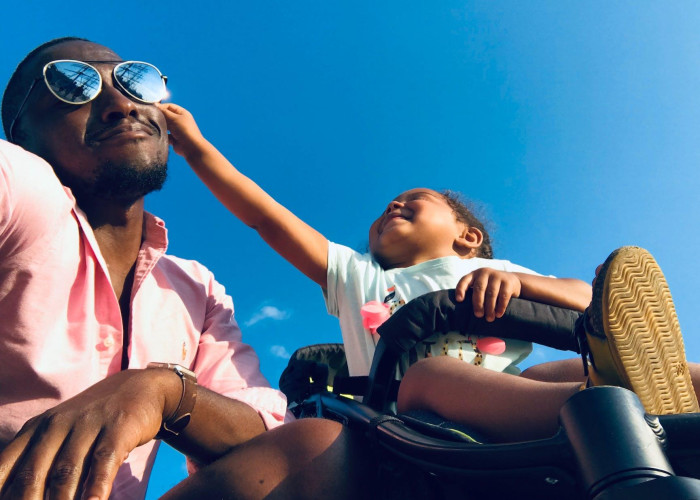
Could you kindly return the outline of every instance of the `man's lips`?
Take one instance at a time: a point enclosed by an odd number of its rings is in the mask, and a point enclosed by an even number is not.
[[[87,135],[87,142],[102,142],[114,138],[135,138],[147,136],[151,136],[157,133],[156,128],[152,125],[139,122],[122,122],[115,125],[107,126]]]

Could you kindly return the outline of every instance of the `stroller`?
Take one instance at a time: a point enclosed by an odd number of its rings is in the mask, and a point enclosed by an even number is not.
[[[492,324],[473,316],[470,299],[456,303],[453,290],[425,294],[403,306],[379,330],[380,336],[369,377],[349,377],[341,344],[326,344],[306,347],[295,352],[280,379],[280,389],[287,395],[290,407],[297,417],[318,417],[335,420],[362,433],[375,449],[382,474],[397,476],[390,492],[378,484],[376,498],[495,499],[507,498],[624,500],[669,499],[700,499],[700,413],[657,416],[647,414],[635,394],[620,387],[593,387],[580,392],[570,398],[560,411],[560,428],[556,436],[541,440],[503,444],[489,444],[471,431],[427,412],[396,414],[397,367],[402,360],[415,360],[415,346],[437,335],[453,332],[527,340],[559,349],[577,352],[585,351],[574,333],[574,324],[582,318],[577,312],[520,299],[512,299],[503,317]],[[362,395],[362,402],[352,399],[351,395]]]

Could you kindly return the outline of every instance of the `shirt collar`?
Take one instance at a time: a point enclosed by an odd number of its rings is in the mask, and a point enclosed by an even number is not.
[[[143,238],[142,249],[146,246],[158,250],[162,250],[163,254],[167,250],[168,242],[167,230],[164,221],[160,218],[148,212],[144,211],[143,230]]]

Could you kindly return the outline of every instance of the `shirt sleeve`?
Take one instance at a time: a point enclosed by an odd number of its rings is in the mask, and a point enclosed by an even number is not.
[[[294,419],[293,415],[287,411],[287,401],[283,393],[270,387],[269,383],[260,371],[259,360],[252,347],[242,342],[241,332],[234,318],[233,302],[230,296],[225,293],[225,289],[209,274],[208,302],[204,328],[200,338],[196,357],[192,367],[197,375],[198,383],[213,391],[251,406],[261,418],[268,431]],[[186,460],[189,475],[195,472],[202,466],[188,456]]]
[[[516,272],[524,274],[529,274],[539,276],[545,276],[551,278],[556,278],[556,275],[543,275],[535,271],[520,265],[513,263],[509,261],[505,261],[508,265],[509,268],[507,270],[511,272]]]
[[[348,247],[331,242],[328,242],[327,288],[323,290],[324,299],[329,314],[338,317],[346,294],[346,289],[349,282],[354,287],[364,288],[364,281],[372,279],[367,275],[372,272],[372,262],[370,254],[362,254]]]
[[[341,273],[341,267],[339,262],[339,258],[337,250],[338,245],[329,241],[328,246],[327,284],[326,288],[322,289],[327,310],[329,314],[337,317],[339,313],[338,306],[338,295],[337,291],[339,282],[342,278]]]
[[[0,150],[0,235],[5,234],[7,228],[9,223],[9,219],[11,211],[10,191],[11,181],[11,175],[9,162],[7,158],[3,153],[3,150]]]
[[[541,274],[537,272],[525,267],[511,262],[504,259],[504,270],[511,272],[516,272],[524,274],[528,274],[541,276]]]
[[[57,179],[50,165],[41,158],[5,141],[0,140],[0,246],[4,260],[12,257],[26,248],[49,241],[60,228],[59,222],[64,214],[72,209],[73,200]]]
[[[490,268],[508,272],[516,272],[524,274],[528,274],[542,276],[541,274],[523,266],[514,263],[508,260],[496,259],[472,258],[474,259],[468,259],[464,261],[466,265],[473,267],[473,269],[484,268]]]
[[[286,397],[279,391],[271,388],[269,383],[260,370],[259,359],[253,349],[242,341],[241,331],[234,318],[232,300],[225,292],[224,287],[214,280],[213,275],[209,281],[207,313],[193,368],[197,374],[199,383],[218,393],[248,404],[257,411],[268,430],[294,418],[287,411]]]

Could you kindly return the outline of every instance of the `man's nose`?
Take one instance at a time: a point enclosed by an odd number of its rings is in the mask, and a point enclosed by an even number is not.
[[[99,95],[95,100],[94,104],[98,106],[100,117],[103,122],[108,122],[121,119],[128,116],[138,114],[138,108],[137,103],[126,95],[112,84],[110,75],[109,81],[105,78],[103,82],[103,88]]]

